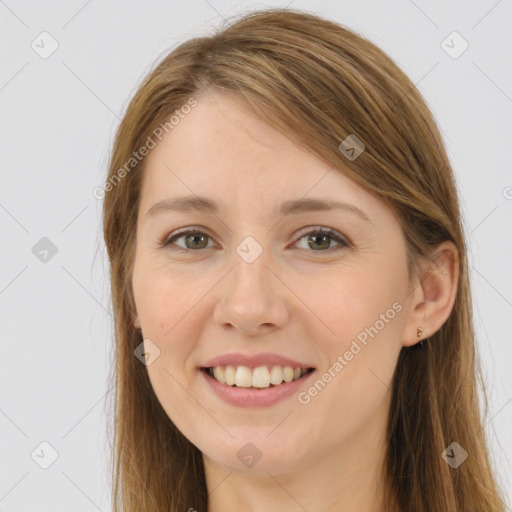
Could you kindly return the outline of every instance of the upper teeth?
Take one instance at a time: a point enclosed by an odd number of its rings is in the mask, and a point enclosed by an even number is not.
[[[210,370],[210,375],[223,384],[232,386],[245,387],[268,388],[271,384],[278,385],[284,382],[290,382],[299,378],[307,373],[308,369],[276,366],[272,366],[271,371],[268,370],[267,366],[262,366],[252,369],[245,366],[236,366],[229,365],[225,366],[217,366]]]

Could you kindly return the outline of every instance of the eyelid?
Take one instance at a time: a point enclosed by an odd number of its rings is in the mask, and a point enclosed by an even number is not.
[[[340,233],[335,229],[319,225],[311,225],[300,229],[294,236],[294,244],[301,240],[305,236],[309,234],[322,233],[329,236],[339,244],[336,247],[321,251],[309,251],[307,252],[330,253],[334,252],[338,249],[353,247],[351,240],[346,236]],[[197,233],[207,235],[209,239],[214,240],[214,238],[209,234],[209,230],[201,226],[188,226],[177,230],[164,237],[163,241],[159,241],[160,248],[165,248],[172,244],[171,240],[176,239],[189,234]],[[183,252],[194,252],[194,249],[187,249],[179,246],[175,246],[171,249]],[[201,250],[197,250],[197,252],[201,252]]]
[[[171,240],[176,239],[189,234],[197,233],[206,235],[213,241],[214,238],[210,235],[208,230],[201,226],[190,226],[178,229],[167,235],[160,241],[158,241],[160,247],[165,248],[171,244]],[[182,247],[176,246],[172,248],[180,251],[189,252],[194,251],[191,249],[185,249]]]
[[[319,225],[306,226],[308,227],[302,228],[295,236],[297,242],[302,238],[308,234],[318,232],[329,235],[332,239],[337,239],[344,244],[351,247],[352,243],[347,236],[342,234],[335,229]],[[327,251],[314,251],[317,252],[328,252],[336,249],[334,248]]]

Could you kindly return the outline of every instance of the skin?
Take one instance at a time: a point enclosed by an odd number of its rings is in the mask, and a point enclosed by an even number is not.
[[[378,512],[383,485],[379,477],[386,447],[385,431],[391,397],[389,387],[401,348],[414,344],[436,332],[447,319],[454,303],[458,273],[455,246],[447,241],[436,248],[438,266],[424,264],[424,275],[408,278],[405,241],[399,223],[383,202],[338,171],[330,167],[248,112],[234,96],[210,92],[200,97],[198,105],[151,151],[146,160],[137,227],[137,242],[132,285],[135,299],[134,325],[160,349],[160,354],[147,368],[156,396],[175,425],[203,453],[209,498],[209,511],[248,510]],[[398,301],[402,309],[363,347],[307,405],[299,403],[296,394],[268,408],[238,408],[223,402],[210,389],[197,368],[212,357],[231,352],[255,353],[272,352],[309,363],[318,369],[304,391],[350,348],[359,333],[379,320]],[[347,211],[305,212],[283,216],[277,212],[282,201],[305,196],[349,202],[369,216],[370,223]],[[207,196],[222,204],[220,213],[165,211],[149,217],[145,213],[160,200],[183,195]],[[176,248],[190,248],[186,254],[158,244],[180,228],[195,226],[208,237],[198,250],[185,235],[173,241]],[[351,243],[348,247],[332,238],[318,248],[307,240],[308,227],[332,228]],[[249,235],[261,245],[263,253],[250,265],[239,256],[235,249]],[[252,468],[245,467],[236,454],[250,440],[263,455]],[[417,338],[417,326],[423,326],[423,337]]]

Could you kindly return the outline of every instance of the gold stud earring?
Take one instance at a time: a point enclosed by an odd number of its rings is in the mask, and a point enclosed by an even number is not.
[[[422,327],[418,327],[417,330],[417,336],[420,337],[421,337],[423,333],[423,329]]]

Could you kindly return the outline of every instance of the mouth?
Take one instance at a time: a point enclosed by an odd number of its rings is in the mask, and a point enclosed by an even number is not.
[[[277,387],[290,382],[299,380],[313,372],[316,368],[294,368],[287,366],[261,366],[254,368],[250,368],[246,366],[222,365],[212,367],[204,367],[200,368],[207,376],[226,386],[234,388],[242,388],[260,390]]]

